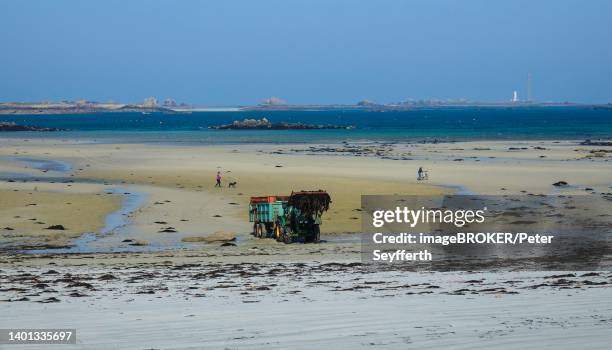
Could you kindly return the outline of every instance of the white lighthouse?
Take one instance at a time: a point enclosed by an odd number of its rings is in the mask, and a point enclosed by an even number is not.
[[[512,102],[518,102],[518,94],[516,90],[513,93]]]

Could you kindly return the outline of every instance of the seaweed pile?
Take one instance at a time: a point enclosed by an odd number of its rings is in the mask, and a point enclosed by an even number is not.
[[[322,190],[316,191],[305,191],[293,192],[289,198],[288,205],[297,208],[304,214],[308,216],[321,216],[323,212],[327,211],[331,202],[331,198],[328,193]]]

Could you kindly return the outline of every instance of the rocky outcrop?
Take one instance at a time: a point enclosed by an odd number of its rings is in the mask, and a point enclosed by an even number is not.
[[[19,125],[13,122],[0,122],[0,132],[5,131],[60,131],[63,129],[51,128],[40,127],[24,125]]]
[[[327,124],[315,124],[293,123],[282,122],[274,123],[265,118],[261,119],[245,119],[241,121],[235,119],[234,123],[208,127],[211,129],[226,130],[248,129],[259,130],[298,130],[321,129],[351,129],[355,127],[349,126]]]
[[[606,140],[592,140],[588,139],[580,143],[580,145],[595,146],[612,146],[612,141]]]

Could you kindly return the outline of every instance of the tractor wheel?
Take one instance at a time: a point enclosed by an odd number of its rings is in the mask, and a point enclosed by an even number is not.
[[[260,223],[259,226],[260,238],[267,238],[267,235],[264,224],[262,223]]]
[[[275,238],[277,242],[282,242],[283,240],[283,239],[285,232],[284,230],[279,228],[278,233],[278,235],[275,235],[274,239]]]

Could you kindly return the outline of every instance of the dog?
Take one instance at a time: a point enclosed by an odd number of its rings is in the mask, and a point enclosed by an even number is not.
[[[235,188],[237,184],[237,181],[232,181],[234,182],[229,182],[228,184],[228,188]]]

